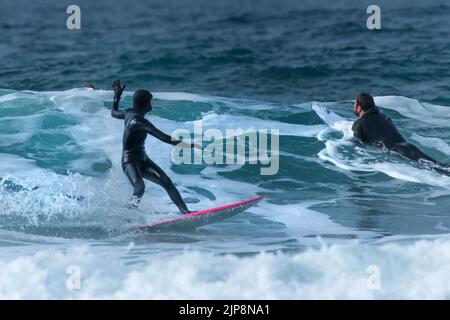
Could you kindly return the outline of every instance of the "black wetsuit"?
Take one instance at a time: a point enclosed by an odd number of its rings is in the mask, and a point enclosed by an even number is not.
[[[145,190],[144,178],[158,184],[164,188],[181,213],[188,213],[189,211],[180,194],[169,177],[165,173],[163,170],[148,157],[145,150],[145,140],[148,134],[152,135],[162,141],[172,145],[177,145],[181,141],[172,139],[172,137],[160,131],[149,121],[144,116],[138,109],[132,108],[123,111],[113,108],[110,114],[115,118],[124,119],[125,127],[123,137],[122,168],[124,172],[127,176],[134,188],[133,196],[141,198]]]
[[[363,143],[372,144],[385,147],[389,150],[414,161],[425,160],[431,162],[436,165],[442,166],[443,165],[421,151],[415,146],[406,142],[395,126],[391,119],[383,113],[381,113],[377,107],[372,107],[361,117],[354,123],[352,129],[356,138],[360,139]]]

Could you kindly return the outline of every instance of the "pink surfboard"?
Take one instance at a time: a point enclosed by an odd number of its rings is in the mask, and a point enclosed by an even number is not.
[[[233,216],[248,209],[249,208],[255,205],[267,195],[263,195],[254,198],[238,202],[209,209],[199,211],[179,216],[173,219],[160,221],[152,224],[142,225],[137,225],[130,227],[135,230],[152,231],[170,230],[189,229],[196,228],[208,224],[214,223]]]

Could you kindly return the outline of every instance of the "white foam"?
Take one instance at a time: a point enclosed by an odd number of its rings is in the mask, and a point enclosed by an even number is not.
[[[155,92],[151,94],[153,94],[155,98],[163,100],[174,101],[182,101],[201,102],[212,102],[214,98],[196,94],[183,92]]]
[[[87,246],[68,248],[64,250],[50,249],[37,252],[31,255],[0,260],[0,299],[221,299],[450,299],[450,286],[447,280],[450,261],[450,241],[447,237],[435,240],[423,240],[405,244],[392,243],[376,246],[362,245],[355,242],[344,245],[337,244],[290,255],[261,253],[255,256],[242,258],[232,255],[214,255],[210,253],[190,252],[174,256],[149,256],[139,263],[128,264],[126,257],[141,249],[138,244],[115,249],[114,253]],[[67,273],[68,267],[74,265],[80,268],[80,290],[71,290],[65,285],[71,275]],[[371,270],[376,270],[379,281],[373,284]]]
[[[266,203],[262,206],[252,209],[253,212],[269,218],[272,220],[280,222],[284,224],[290,236],[294,236],[302,243],[306,243],[310,244],[316,242],[315,238],[310,241],[303,237],[308,236],[333,235],[338,235],[357,236],[361,239],[366,238],[373,238],[376,234],[372,232],[361,231],[354,229],[345,227],[331,220],[329,216],[310,209],[310,207],[318,203],[310,202],[304,202],[300,203],[294,204],[277,205]]]
[[[393,178],[415,183],[421,183],[450,189],[450,178],[431,170],[416,168],[408,164],[404,164],[389,162],[377,162],[374,158],[372,163],[364,163],[363,161],[371,160],[369,157],[361,160],[350,160],[340,156],[337,150],[337,146],[343,145],[332,141],[326,141],[326,149],[320,151],[318,155],[320,159],[331,162],[332,163],[339,168],[344,170],[362,172],[381,172]]]
[[[19,92],[13,91],[15,92],[8,93],[4,95],[0,96],[0,103],[1,103],[12,101],[21,98],[29,97],[30,95],[25,92]]]
[[[450,121],[450,109],[446,106],[435,105],[428,103],[420,102],[417,100],[400,96],[383,96],[379,97],[374,97],[375,104],[383,108],[395,110],[405,117],[414,119],[419,121],[437,126],[449,127]]]
[[[213,112],[208,113],[203,115],[202,120],[202,124],[205,130],[209,128],[216,128],[222,130],[225,137],[226,129],[236,129],[240,128],[247,132],[254,132],[265,128],[270,134],[270,130],[279,130],[279,134],[283,136],[313,137],[326,127],[322,125],[309,125],[291,124],[274,121],[260,119],[243,116],[219,115]]]
[[[450,155],[450,145],[440,138],[430,137],[425,137],[415,133],[414,132],[410,138],[419,143],[423,146],[430,148],[431,147],[437,150],[446,155]]]

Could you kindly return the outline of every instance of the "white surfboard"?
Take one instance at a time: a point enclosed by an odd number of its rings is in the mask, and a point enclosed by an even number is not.
[[[328,126],[333,127],[339,122],[348,121],[348,120],[332,111],[328,110],[325,106],[318,102],[313,102],[312,107],[312,108],[315,112]]]

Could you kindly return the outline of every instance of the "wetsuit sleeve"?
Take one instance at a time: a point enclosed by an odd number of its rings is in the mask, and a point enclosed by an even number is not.
[[[362,122],[358,120],[356,121],[355,121],[352,127],[353,133],[354,133],[354,137],[361,140],[361,141],[365,141],[365,138],[361,123]]]
[[[164,133],[158,129],[151,123],[149,121],[145,121],[143,125],[143,129],[149,134],[164,142],[172,145],[176,145],[182,141],[175,139],[174,140],[171,136]]]
[[[114,98],[114,99],[111,111],[111,116],[114,118],[120,119],[124,119],[125,117],[125,112],[118,109],[119,107],[119,99]]]

